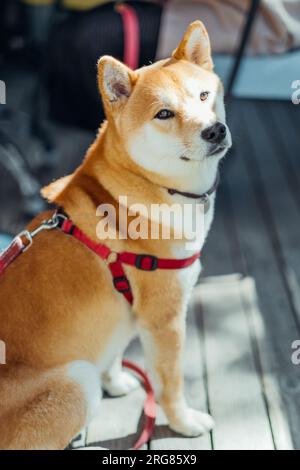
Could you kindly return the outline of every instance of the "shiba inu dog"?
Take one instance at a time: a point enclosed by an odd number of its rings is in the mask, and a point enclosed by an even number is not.
[[[219,162],[231,144],[230,132],[226,124],[221,81],[214,72],[209,39],[206,29],[199,20],[190,26],[172,57],[135,71],[111,57],[102,57],[98,64],[99,84],[107,119],[81,165],[73,174],[55,182],[43,190],[44,196],[63,210],[77,227],[94,243],[101,242],[96,234],[98,206],[103,203],[116,206],[119,195],[126,195],[129,204],[143,204],[145,208],[155,204],[195,204],[204,194],[207,205],[204,237],[195,242],[194,251],[187,253],[185,239],[141,238],[119,237],[102,241],[114,256],[103,261],[83,243],[59,230],[44,230],[36,236],[31,247],[12,263],[0,278],[0,339],[6,343],[6,365],[0,366],[0,449],[63,449],[97,412],[101,401],[101,388],[114,396],[126,394],[138,386],[137,379],[121,370],[121,356],[133,336],[140,335],[155,388],[157,399],[163,408],[171,428],[186,436],[196,436],[213,429],[213,420],[209,415],[190,408],[184,398],[181,357],[184,345],[186,311],[190,295],[200,271],[200,262],[196,261],[182,269],[157,269],[151,272],[132,266],[123,266],[133,295],[131,304],[115,289],[109,267],[121,252],[147,253],[151,260],[163,259],[180,260],[199,252],[212,221]],[[33,231],[53,210],[36,218],[28,228]]]

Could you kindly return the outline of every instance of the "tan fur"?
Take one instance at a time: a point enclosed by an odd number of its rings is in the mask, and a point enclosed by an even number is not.
[[[47,186],[43,188],[42,188],[41,192],[42,196],[50,202],[53,202],[56,198],[65,188],[71,180],[72,179],[72,175],[68,175],[66,176],[61,178],[53,182]]]
[[[84,402],[81,390],[73,383],[67,381],[64,375],[64,368],[58,368],[45,372],[41,372],[21,366],[12,366],[0,374],[1,392],[1,405],[2,409],[0,422],[1,444],[1,449],[16,450],[27,450],[40,449],[47,450],[64,449],[69,443],[70,435],[75,436],[85,423],[86,406]]]
[[[66,375],[66,367],[74,361],[84,360],[96,365],[100,362],[118,326],[128,314],[143,331],[149,332],[155,347],[154,367],[161,383],[160,400],[174,429],[180,419],[175,410],[183,395],[181,356],[184,340],[184,317],[187,301],[175,271],[158,271],[149,274],[131,267],[125,267],[134,295],[134,304],[132,310],[122,296],[114,290],[110,273],[104,262],[82,244],[57,230],[41,233],[34,241],[33,246],[10,266],[0,281],[0,338],[7,344],[7,365],[0,368],[0,448],[64,448],[85,423],[86,406],[84,392]],[[99,242],[96,233],[97,222],[96,210],[100,203],[110,203],[117,207],[118,195],[127,195],[129,203],[138,201],[145,204],[170,202],[170,198],[162,187],[182,187],[184,183],[180,178],[168,178],[144,169],[131,159],[123,142],[156,113],[161,105],[153,100],[153,92],[171,84],[180,95],[183,81],[189,76],[196,76],[205,83],[215,83],[219,87],[218,78],[207,67],[210,51],[196,50],[193,63],[185,59],[185,49],[189,34],[198,26],[193,24],[172,58],[134,72],[113,59],[105,57],[99,61],[99,82],[108,121],[103,125],[95,142],[88,151],[85,160],[75,173],[51,184],[43,190],[44,197],[62,207],[74,222],[93,240]],[[174,250],[182,245],[183,241],[167,240],[128,240],[105,240],[112,250],[152,254],[158,257],[174,257]],[[124,88],[111,89],[121,96],[115,101],[111,99],[110,91],[104,88],[104,71],[107,64],[117,67],[119,73],[127,75]],[[172,132],[184,136],[193,130],[193,123],[187,123],[184,113],[180,114],[176,122],[164,123],[156,122],[157,126],[165,125],[163,132]],[[36,227],[41,221],[49,216],[50,212],[36,218],[29,227]],[[206,69],[200,67],[203,55]]]

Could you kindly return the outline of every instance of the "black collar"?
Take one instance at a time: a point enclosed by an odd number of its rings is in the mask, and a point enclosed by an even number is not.
[[[192,199],[199,199],[203,201],[207,201],[208,197],[215,192],[219,184],[220,180],[220,174],[218,170],[216,178],[213,185],[212,186],[208,191],[202,194],[198,194],[186,192],[182,192],[178,190],[174,189],[168,189],[168,193],[171,195],[178,194],[185,197]]]

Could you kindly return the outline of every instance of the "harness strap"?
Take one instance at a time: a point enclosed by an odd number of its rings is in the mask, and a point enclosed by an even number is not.
[[[196,254],[188,258],[182,259],[176,259],[158,258],[154,256],[146,254],[136,254],[127,252],[119,253],[119,259],[122,263],[136,267],[138,269],[145,271],[154,271],[158,269],[163,270],[173,270],[182,269],[190,266],[200,257],[200,253],[196,253]]]
[[[122,265],[125,264],[136,268],[143,271],[154,271],[158,269],[167,270],[173,270],[182,269],[191,266],[196,260],[200,258],[200,251],[189,258],[181,259],[176,259],[158,258],[154,256],[146,254],[137,254],[129,252],[116,253],[107,246],[93,241],[86,236],[79,228],[75,226],[71,220],[63,217],[59,222],[58,226],[63,232],[72,236],[83,243],[105,261],[112,275],[115,289],[124,296],[129,303],[133,305],[133,295],[131,287]]]
[[[115,289],[125,297],[128,302],[132,305],[133,303],[133,296],[128,278],[126,276],[121,263],[118,261],[115,262],[107,264],[109,268],[113,278],[113,282]]]

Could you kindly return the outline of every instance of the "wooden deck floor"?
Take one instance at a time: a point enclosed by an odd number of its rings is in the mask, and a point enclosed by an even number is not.
[[[201,282],[196,288],[188,319],[188,338],[185,357],[186,387],[189,403],[197,408],[211,412],[216,421],[216,429],[209,435],[192,439],[182,438],[169,430],[161,410],[155,433],[149,445],[149,449],[300,449],[300,367],[292,363],[292,343],[300,338],[300,169],[299,140],[300,108],[289,103],[234,100],[229,108],[229,118],[235,144],[233,153],[222,166],[222,184],[218,195],[215,220],[203,256],[204,269]],[[101,414],[74,444],[78,446],[87,445],[121,449],[129,448],[135,440],[137,427],[141,422],[141,412],[144,393],[141,389],[124,398],[104,400]],[[64,157],[54,174],[64,174],[77,164],[90,137],[70,134],[63,130],[58,138],[64,151]],[[18,227],[23,223],[16,206],[18,200],[12,187],[4,193],[1,187],[1,225],[3,229]],[[127,353],[127,357],[143,364],[143,356],[138,342],[133,342]]]

